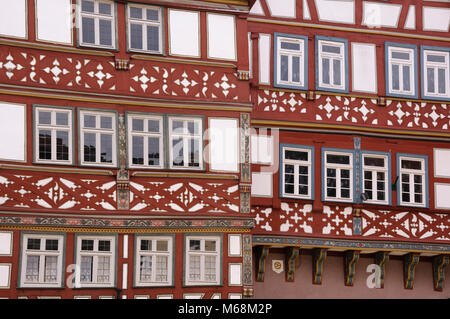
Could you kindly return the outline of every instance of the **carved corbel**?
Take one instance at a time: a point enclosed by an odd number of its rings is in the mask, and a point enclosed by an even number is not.
[[[297,257],[298,255],[299,257],[299,248],[295,247],[288,247],[286,251],[286,268],[285,273],[286,277],[286,281],[290,281],[290,282],[294,281],[295,271],[295,261]]]
[[[389,260],[389,252],[384,251],[380,251],[380,252],[375,253],[375,262],[379,267],[379,278],[378,276],[377,281],[379,284],[379,288],[384,288],[385,268],[386,264]]]
[[[327,255],[327,249],[319,248],[313,250],[313,284],[321,284],[322,282],[323,268]]]
[[[417,265],[419,262],[420,254],[411,253],[404,255],[404,288],[407,289],[412,289],[414,284],[415,269]]]
[[[345,268],[345,285],[348,286],[353,286],[356,267],[356,263],[358,262],[360,255],[360,251],[352,250],[345,252],[344,260]]]
[[[256,255],[257,261],[256,268],[256,281],[264,281],[264,279],[266,259],[269,253],[269,247],[265,246],[258,246],[256,250]]]
[[[445,268],[450,262],[450,256],[448,255],[440,255],[434,257],[432,262],[433,272],[433,285],[435,290],[438,291],[442,291],[445,278],[445,271],[444,273]]]

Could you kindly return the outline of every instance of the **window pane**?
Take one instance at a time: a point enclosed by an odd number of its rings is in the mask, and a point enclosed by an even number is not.
[[[83,240],[82,239],[81,250],[86,251],[93,251],[94,247],[94,241],[92,240]]]
[[[44,282],[56,282],[57,280],[57,256],[45,256],[45,266]]]
[[[194,167],[199,167],[200,155],[200,141],[197,139],[190,139],[188,155],[189,155],[189,166]]]
[[[428,92],[433,93],[435,92],[434,79],[434,68],[427,68],[427,86]]]
[[[58,242],[60,242],[56,239],[47,239],[46,242],[45,246],[45,250],[57,251],[58,249]]]
[[[92,133],[85,133],[84,136],[84,161],[87,162],[96,162],[96,134]]]
[[[109,246],[111,246],[111,242],[108,240],[99,240],[98,246],[98,250],[101,251],[110,251],[111,247]]]
[[[414,199],[415,199],[415,203],[422,203],[422,198],[424,197],[420,194],[415,194]]]
[[[327,178],[327,187],[334,187],[332,188],[336,187],[336,179],[334,178]]]
[[[151,248],[151,240],[141,240],[141,250],[143,250],[147,251],[151,250],[152,246]]]
[[[290,174],[285,174],[285,183],[293,184],[294,182],[294,175]]]
[[[82,11],[85,12],[89,12],[93,13],[94,11],[94,3],[93,1],[89,1],[83,0],[82,3]]]
[[[97,279],[98,284],[99,283],[108,283],[110,280],[110,257],[108,256],[100,256],[102,257],[98,257]]]
[[[159,51],[159,27],[155,26],[147,26],[147,49],[153,51]]]
[[[350,180],[346,178],[341,178],[341,188],[346,188],[346,189],[350,188]]]
[[[336,85],[341,85],[341,62],[342,61],[335,59],[333,61],[333,84]]]
[[[398,90],[400,89],[399,74],[399,65],[393,64],[392,67],[392,89],[394,90]]]
[[[112,129],[112,117],[106,116],[101,116],[100,119],[100,127],[106,129]]]
[[[289,80],[288,75],[288,67],[289,69],[288,62],[289,57],[285,55],[281,55],[280,77],[282,81],[287,81]]]
[[[407,169],[412,169],[421,170],[422,166],[420,161],[406,160],[402,160],[401,163],[401,167]]]
[[[27,243],[27,249],[36,250],[40,250],[40,242],[41,240],[37,238],[28,238]]]
[[[290,194],[294,194],[294,185],[292,184],[285,184],[285,193]]]
[[[216,251],[216,241],[206,240],[205,243],[205,251]]]
[[[57,112],[56,115],[56,125],[68,125],[68,114],[66,113],[61,113]]]
[[[402,201],[405,202],[410,202],[410,194],[408,193],[403,193],[402,196]]]
[[[200,250],[200,240],[190,240],[189,243],[190,250],[192,250],[196,251]]]
[[[103,162],[108,163],[112,163],[112,135],[108,134],[101,134],[101,157],[100,161]]]
[[[377,200],[384,201],[385,199],[385,192],[377,192]]]
[[[39,116],[39,124],[51,124],[51,112],[44,111],[40,111],[38,112]]]
[[[346,155],[327,154],[327,163],[342,164],[349,164],[350,162],[350,156]]]
[[[384,191],[385,189],[385,183],[381,181],[378,181],[377,186],[377,190],[380,191]]]
[[[300,151],[285,150],[285,159],[303,161],[308,161],[308,152]]]
[[[148,132],[159,133],[160,131],[160,122],[157,120],[148,120]]]
[[[180,139],[173,139],[172,143],[173,157],[173,165],[176,166],[184,166],[184,158],[183,139],[179,138]]]
[[[109,20],[99,20],[100,36],[100,44],[102,45],[106,45],[111,46],[112,44],[112,32],[111,21]]]
[[[132,119],[132,130],[135,131],[143,131],[144,129],[144,120],[140,119]]]
[[[132,136],[132,163],[135,164],[140,165],[144,164],[144,137],[140,136]]]
[[[189,260],[189,279],[192,280],[200,280],[200,256],[191,256]]]
[[[294,167],[295,166],[291,165],[286,164],[285,167],[285,173],[294,173]]]
[[[56,134],[56,148],[57,146],[56,154],[57,160],[69,160],[69,133],[66,131],[57,131]]]
[[[299,184],[306,185],[308,185],[308,176],[300,175],[299,178]]]
[[[84,115],[84,127],[87,128],[95,128],[96,126],[96,116],[90,115]]]
[[[325,58],[323,59],[322,60],[322,82],[325,84],[330,84],[330,60],[326,58]]]
[[[83,282],[92,282],[92,273],[93,261],[93,257],[91,256],[83,256],[81,257],[80,274],[80,281]]]
[[[150,282],[152,279],[152,256],[141,256],[140,259],[140,279],[141,281]]]
[[[410,74],[410,66],[403,66],[403,90],[408,91],[410,91],[410,81],[411,83]]]
[[[156,256],[156,270],[155,281],[160,282],[164,282],[168,280],[168,275],[167,277],[168,271],[168,257],[166,256]]]
[[[327,172],[327,176],[330,177],[336,177],[336,169],[329,169],[328,167]]]
[[[129,6],[129,10],[130,16],[131,18],[140,19],[142,19],[142,8],[130,7]]]
[[[300,58],[297,56],[293,56],[292,59],[292,81],[295,82],[300,82]]]
[[[205,256],[205,280],[208,281],[215,281],[216,279],[216,257],[214,256]]]
[[[422,183],[422,176],[420,175],[414,175],[414,183]]]
[[[383,167],[385,166],[385,159],[383,158],[375,157],[371,157],[365,156],[364,159],[364,165],[368,166]]]
[[[338,46],[327,45],[323,45],[322,47],[322,51],[325,52],[331,53],[340,54],[341,50],[342,49]]]
[[[159,251],[168,251],[168,241],[166,240],[157,240],[156,245],[156,250]]]
[[[111,4],[99,2],[99,12],[100,14],[111,15]]]
[[[131,23],[130,26],[130,42],[131,48],[136,49],[143,49],[143,30],[142,28],[143,26],[139,24],[135,24]]]
[[[341,189],[341,197],[344,198],[350,198],[350,193],[349,189]]]
[[[433,55],[429,54],[428,56],[427,54],[427,61],[430,62],[434,62],[445,63],[445,57],[440,55]]]
[[[299,186],[299,194],[302,195],[308,195],[308,187],[306,186]]]
[[[299,43],[285,42],[282,41],[281,44],[281,48],[284,49],[299,51],[300,49],[300,45]]]
[[[306,166],[299,166],[299,173],[302,174],[308,174],[308,167]]]
[[[83,17],[82,20],[82,42],[85,43],[89,43],[94,44],[95,42],[95,25],[94,20],[93,18]]]
[[[177,133],[180,134],[184,132],[183,125],[183,121],[172,121],[172,131],[173,133]]]
[[[336,189],[334,188],[327,188],[327,197],[334,197],[332,198],[336,197]]]
[[[188,133],[198,135],[199,133],[199,122],[195,121],[190,121],[187,123]]]
[[[27,256],[26,273],[25,277],[27,282],[38,282],[39,280],[39,261],[40,257],[38,256]]]
[[[385,177],[385,173],[383,172],[377,172],[377,180],[380,181],[384,181]]]
[[[409,53],[401,52],[395,52],[395,51],[391,53],[391,57],[395,59],[409,60],[410,55]]]
[[[438,71],[438,93],[441,94],[445,94],[446,92],[446,86],[445,73],[445,69],[439,68]]]
[[[49,130],[39,130],[39,159],[47,160],[51,160],[52,159],[51,152],[51,131]]]
[[[159,12],[158,10],[148,9],[146,11],[147,17],[146,15],[147,20],[152,21],[159,21]]]
[[[160,164],[160,147],[159,142],[160,144],[160,139],[158,138],[150,138],[149,136],[148,141],[148,165],[154,165],[159,166]]]

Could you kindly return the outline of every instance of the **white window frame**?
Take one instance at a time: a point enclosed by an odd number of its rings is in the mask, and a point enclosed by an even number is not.
[[[163,34],[162,30],[163,26],[162,15],[162,7],[143,5],[127,3],[127,32],[128,40],[127,42],[129,51],[136,51],[140,52],[151,53],[162,54],[163,47],[163,39],[162,41]],[[131,46],[131,24],[141,24],[143,30],[142,35],[143,45],[143,49],[133,48]],[[158,28],[159,40],[158,45],[159,49],[158,51],[147,49],[147,26],[157,26]],[[146,20],[147,13],[146,9],[158,10],[158,22],[149,20]],[[143,13],[142,19],[132,18],[130,14],[131,7],[137,8],[141,8]]]
[[[323,174],[324,192],[323,196],[325,201],[334,201],[349,202],[353,202],[354,196],[353,197],[354,189],[354,185],[353,181],[354,177],[354,169],[353,167],[354,155],[352,152],[338,151],[333,151],[327,150],[323,152],[324,169]],[[327,168],[336,169],[336,197],[328,197],[327,192]],[[341,196],[341,170],[350,170],[349,179],[350,184],[349,193],[350,198],[345,198]],[[340,155],[349,156],[349,164],[343,164],[327,163],[327,155]]]
[[[389,94],[416,95],[415,88],[416,85],[415,80],[415,51],[413,48],[397,47],[389,44],[388,49],[388,56],[387,58],[389,71],[388,88]],[[403,68],[409,65],[410,71],[410,90],[403,90],[404,83],[403,74]],[[399,65],[399,89],[394,91],[393,87],[393,65]],[[409,53],[409,60],[404,59],[392,58],[392,52],[405,53]]]
[[[163,130],[164,132],[163,123],[163,117],[159,116],[151,116],[135,114],[128,114],[128,134],[129,168],[164,168],[164,150],[163,143],[164,145]],[[140,136],[144,138],[143,150],[144,152],[144,164],[133,164],[133,136]],[[148,138],[159,138],[159,165],[148,165]],[[148,132],[148,120],[154,120],[159,122],[159,132]],[[143,131],[133,131],[133,119],[143,120],[144,124]]]
[[[364,201],[364,203],[385,204],[389,204],[389,191],[388,187],[389,187],[388,181],[389,169],[389,162],[388,164],[389,157],[386,155],[366,153],[362,153],[362,182],[363,194],[367,191],[372,191],[372,199],[368,199]],[[378,171],[384,173],[384,179],[383,181],[385,186],[384,190],[385,196],[385,200],[380,200],[376,199],[378,194],[378,182],[377,175]],[[365,165],[364,160],[366,157],[373,158],[382,158],[384,161],[384,167],[374,166]],[[366,171],[371,172],[371,176],[372,188],[370,189],[366,189],[365,184],[366,178],[365,180],[365,175]]]
[[[78,32],[79,43],[81,46],[96,47],[114,49],[116,48],[116,13],[115,2],[106,0],[88,0],[94,3],[94,13],[86,12],[82,11],[82,0],[78,0]],[[82,17],[88,17],[94,19],[94,43],[83,42]],[[111,45],[104,45],[100,44],[100,20],[111,20]],[[106,3],[111,5],[111,15],[101,14],[99,12],[99,3]]]
[[[278,36],[277,39],[277,71],[277,83],[275,84],[303,87],[305,84],[305,71],[304,67],[305,63],[305,39],[287,37],[283,36]],[[288,81],[283,81],[281,78],[281,58],[282,54],[288,56]],[[295,82],[292,80],[293,70],[293,57],[299,57],[299,82]],[[281,42],[287,42],[297,44],[299,44],[300,48],[298,51],[294,50],[286,49],[281,49]]]
[[[346,44],[343,42],[324,40],[318,39],[318,70],[319,84],[319,88],[325,88],[339,90],[346,90],[346,68],[347,68],[345,56],[346,52],[345,48]],[[333,64],[333,60],[337,60],[341,61],[341,79],[340,77],[341,84],[337,85],[333,84],[334,75]],[[323,59],[327,57],[330,61],[329,68],[329,73],[330,83],[323,83]],[[323,52],[323,45],[335,46],[340,48],[340,53]]]
[[[221,255],[221,238],[217,236],[185,236],[185,286],[201,286],[210,285],[208,286],[220,285],[221,281],[221,264],[222,260]],[[211,256],[215,257],[215,263],[216,267],[215,271],[216,281],[209,281],[205,280],[205,256]],[[189,278],[190,268],[190,261],[193,256],[200,256],[200,272],[201,280],[192,280]],[[200,250],[198,251],[190,250],[190,240],[200,240]],[[215,241],[215,251],[205,251],[205,241]]]
[[[203,119],[196,117],[180,117],[172,116],[168,118],[169,122],[169,165],[170,169],[181,169],[202,170],[203,168]],[[189,166],[189,162],[188,141],[192,138],[199,139],[199,167]],[[173,141],[174,137],[183,139],[183,158],[184,166],[174,166],[173,163],[174,156],[173,151]],[[188,133],[187,122],[198,122],[199,132],[196,136]],[[172,126],[174,121],[183,121],[183,132],[175,133],[172,132]]]
[[[73,117],[73,111],[69,109],[60,108],[40,107],[35,107],[35,124],[34,133],[35,143],[34,147],[35,161],[37,163],[67,164],[68,165],[72,164],[73,160]],[[39,159],[39,130],[51,130],[51,160],[43,159]],[[57,160],[57,132],[59,131],[68,132],[68,160]],[[50,112],[51,114],[51,124],[39,124],[39,111]],[[56,113],[62,113],[67,114],[68,118],[68,125],[56,125]]]
[[[426,96],[440,98],[450,98],[450,77],[449,72],[450,67],[449,56],[450,55],[448,51],[435,51],[427,49],[423,49],[423,77],[424,95]],[[438,74],[437,70],[443,68],[445,71],[445,93],[439,93],[438,90],[439,83],[438,78]],[[434,68],[434,74],[435,92],[430,92],[428,89],[428,76],[427,72],[429,68]],[[431,62],[427,59],[429,55],[436,55],[444,57],[445,61],[443,62]]]
[[[427,197],[427,193],[426,193],[428,185],[426,184],[428,183],[426,173],[426,160],[425,158],[410,156],[399,156],[398,161],[399,191],[398,189],[399,197],[399,205],[404,206],[426,207]],[[414,175],[418,175],[422,176],[422,203],[415,202],[415,196],[416,192],[414,190]],[[403,174],[407,174],[409,177],[409,187],[410,201],[408,202],[403,201],[403,181],[402,177]],[[411,169],[402,168],[402,160],[416,161],[421,162],[421,170]]]
[[[282,188],[281,193],[283,197],[288,197],[306,199],[311,199],[312,197],[312,150],[307,148],[282,146],[282,151],[282,164],[281,162],[283,172],[282,179]],[[306,195],[299,194],[298,188],[299,188],[299,166],[306,166],[308,170],[308,194]],[[285,179],[286,171],[285,166],[286,164],[294,166],[294,194],[286,193],[285,190]],[[285,158],[285,151],[287,150],[297,152],[306,152],[308,155],[308,161],[294,160]]]
[[[117,137],[116,126],[117,118],[115,112],[100,112],[96,111],[82,110],[79,117],[80,139],[79,145],[80,147],[79,154],[80,152],[80,160],[81,165],[88,166],[102,166],[113,167],[117,166]],[[96,162],[88,162],[84,160],[84,137],[85,133],[92,133],[96,135]],[[112,135],[112,163],[101,162],[101,134],[107,134]],[[96,128],[84,128],[84,117],[87,115],[96,117]],[[112,129],[100,128],[100,118],[103,116],[108,117],[112,117]]]
[[[135,281],[135,286],[140,287],[163,286],[173,286],[173,238],[170,236],[138,236],[136,239]],[[141,256],[152,256],[152,281],[141,281],[141,271],[140,262]],[[156,281],[156,260],[158,256],[162,256],[167,257],[167,281]],[[156,241],[167,241],[168,250],[165,252],[156,250]],[[141,250],[141,240],[150,240],[152,246],[150,251]]]
[[[27,288],[31,287],[52,288],[62,287],[63,260],[64,242],[64,235],[31,234],[24,234],[22,238],[21,260],[20,283],[20,287]],[[26,281],[27,261],[28,256],[39,256],[39,278],[38,282]],[[45,257],[57,257],[57,280],[54,282],[44,282],[45,270]],[[40,249],[36,250],[28,249],[28,239],[40,239]],[[52,240],[58,240],[58,250],[46,250],[45,247],[47,239]]]
[[[76,254],[76,262],[78,271],[76,273],[76,282],[79,283],[81,288],[92,287],[114,287],[115,283],[116,265],[116,238],[113,236],[77,236],[77,240],[76,245],[77,249]],[[109,257],[110,261],[109,278],[110,278],[109,282],[97,282],[97,278],[98,262],[99,257]],[[92,264],[92,282],[85,282],[81,281],[81,258],[85,256],[88,257],[93,257]],[[94,240],[93,251],[83,250],[82,252],[82,240]],[[99,241],[110,241],[110,252],[102,251],[98,250]]]

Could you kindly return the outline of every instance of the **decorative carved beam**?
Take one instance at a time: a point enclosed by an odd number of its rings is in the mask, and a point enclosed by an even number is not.
[[[319,248],[313,250],[313,284],[321,284],[322,282],[323,269],[324,261],[326,260],[327,254],[327,249]]]
[[[450,262],[450,256],[448,255],[440,255],[434,257],[432,262],[433,272],[433,277],[434,289],[438,291],[442,291],[443,289],[443,285],[445,278],[445,271],[444,273],[445,268]]]
[[[404,288],[407,289],[412,289],[414,284],[414,280],[415,270],[416,267],[419,262],[420,254],[414,253],[409,253],[404,256]]]
[[[117,209],[122,210],[128,210],[130,205],[129,175],[129,172],[127,168],[127,149],[126,132],[126,128],[124,114],[120,114],[119,117],[118,127],[119,145],[119,169],[117,175],[117,190],[116,194],[117,198]]]
[[[256,268],[256,281],[264,281],[265,265],[266,259],[268,255],[269,251],[269,247],[267,246],[258,246],[256,250],[256,255],[257,261]]]
[[[356,263],[358,262],[360,255],[360,251],[352,250],[345,252],[344,260],[345,266],[345,285],[348,286],[353,286],[354,282],[355,271],[356,267]]]
[[[379,277],[377,281],[379,284],[379,288],[384,288],[385,268],[386,264],[389,260],[389,252],[383,251],[375,253],[375,262],[379,267],[380,271],[379,272]]]
[[[297,257],[299,254],[299,248],[295,247],[288,247],[286,251],[286,268],[285,273],[286,277],[286,281],[290,281],[290,282],[294,281],[295,269],[295,261]]]

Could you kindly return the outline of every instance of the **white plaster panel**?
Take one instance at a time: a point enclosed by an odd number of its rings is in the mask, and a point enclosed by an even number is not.
[[[352,85],[353,91],[362,92],[377,93],[377,79],[376,56],[376,46],[373,44],[356,43],[352,43]]]
[[[123,238],[123,258],[126,259],[128,258],[128,235],[124,235]]]
[[[0,256],[4,255],[9,256],[12,254],[12,233],[10,232],[0,232]]]
[[[273,185],[272,173],[266,172],[252,172],[252,178],[251,195],[257,197],[272,197],[273,195]]]
[[[315,0],[316,9],[317,11],[319,20],[333,22],[351,24],[355,24],[355,4],[354,0],[338,0],[340,1],[332,0]]]
[[[410,5],[408,11],[404,27],[406,29],[414,29],[416,28],[415,19],[416,19],[415,14],[415,5]]]
[[[27,15],[26,0],[0,0],[0,7],[2,8],[0,11],[0,34],[2,35],[23,38],[27,37],[26,31],[27,31],[26,23]]]
[[[25,161],[25,105],[13,104],[2,102],[0,102],[0,159],[20,161]]]
[[[37,36],[39,40],[49,41],[63,43],[72,43],[72,31],[71,26],[72,16],[71,0],[37,0],[36,4],[37,24]]]
[[[208,50],[208,57],[213,58],[229,60],[236,60],[236,25],[234,16],[221,14],[211,14],[207,14]]]
[[[239,143],[238,128],[238,119],[228,119],[210,118],[209,121],[209,129],[208,129],[210,141],[209,147],[210,159],[210,170],[216,171],[237,172],[238,170]]]
[[[122,289],[125,290],[129,287],[127,287],[128,282],[127,277],[128,279],[128,264],[126,263],[123,264],[122,281]]]
[[[266,3],[269,9],[271,16],[277,17],[294,18],[296,17],[296,0],[266,0]]]
[[[242,285],[242,264],[231,264],[231,263],[227,266],[229,266],[229,285],[238,286]]]
[[[450,209],[450,184],[436,183],[435,184],[435,208],[444,209]]]
[[[264,15],[264,11],[261,5],[260,0],[256,0],[249,13],[253,15]]]
[[[435,177],[446,177],[450,178],[450,149],[434,149],[434,173]]]
[[[363,1],[363,24],[372,27],[397,27],[398,22],[402,6],[403,5],[391,4],[378,3]]]
[[[237,234],[229,234],[228,237],[228,244],[229,256],[241,256],[242,253],[241,248],[241,235]]]
[[[311,17],[309,8],[307,0],[303,0],[303,19],[307,20],[311,20]]]
[[[200,56],[200,47],[199,43],[200,39],[199,18],[199,12],[196,12],[170,9],[169,12],[169,38],[170,54],[175,55],[198,57]]]
[[[270,84],[270,63],[271,41],[271,34],[260,34],[259,39],[259,83],[264,84]]]
[[[251,137],[251,162],[254,163],[272,164],[273,160],[273,137],[266,135],[257,135],[253,134]]]
[[[10,287],[10,280],[11,268],[11,264],[0,264],[0,288],[6,289]]]
[[[450,8],[446,8],[428,7],[425,6],[422,8],[423,12],[423,30],[430,31],[437,31],[448,32],[450,24]]]

